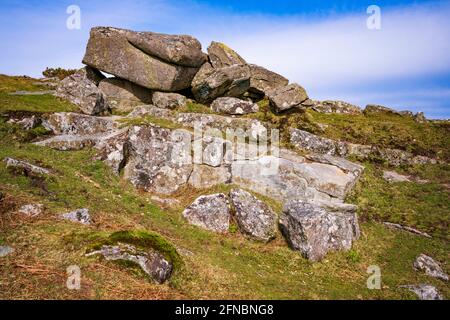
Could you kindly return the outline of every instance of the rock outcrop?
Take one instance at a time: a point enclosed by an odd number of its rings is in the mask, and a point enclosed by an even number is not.
[[[110,106],[105,95],[98,87],[99,83],[105,78],[101,73],[94,69],[89,67],[84,67],[74,74],[63,79],[57,87],[56,96],[67,100],[78,106],[83,113],[90,115],[104,114],[109,112]]]
[[[354,144],[352,143],[342,141],[338,141],[323,137],[318,136],[303,130],[292,128],[290,130],[290,141],[292,145],[299,149],[313,153],[330,155],[342,157],[355,156],[363,159],[378,158],[384,159],[388,163],[393,166],[398,166],[406,164],[436,164],[438,160],[419,155],[415,155],[409,152],[397,149],[381,148],[375,146]]]
[[[189,88],[198,68],[205,59],[198,42],[194,39],[183,39],[178,36],[160,35],[152,33],[135,32],[127,30],[107,27],[92,28],[83,63],[89,66],[132,82],[146,88],[161,91],[177,91]],[[180,63],[192,65],[196,66],[185,66]],[[169,42],[170,46],[162,45]]]
[[[250,70],[251,74],[249,91],[252,96],[255,100],[259,100],[265,97],[271,92],[286,86],[289,84],[289,80],[282,76],[272,71],[266,69],[258,65],[250,64]]]
[[[226,195],[221,193],[222,194],[216,194],[199,197],[189,206],[183,211],[183,215],[189,223],[210,231],[225,233],[229,230],[231,214],[228,199]]]
[[[287,203],[284,208],[280,221],[282,231],[291,247],[295,250],[300,251],[303,256],[312,261],[320,261],[329,251],[348,250],[351,248],[353,241],[359,238],[359,230],[357,218],[355,213],[344,213],[330,212],[323,208],[312,204],[297,200],[294,200]]]
[[[330,113],[344,114],[357,115],[362,114],[362,111],[360,107],[341,101],[328,100],[324,101],[313,101],[311,108],[316,111],[320,113],[325,113],[329,114]]]

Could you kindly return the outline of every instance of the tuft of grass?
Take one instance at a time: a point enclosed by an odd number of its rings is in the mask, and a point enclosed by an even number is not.
[[[187,113],[197,113],[208,114],[212,114],[214,113],[211,108],[203,104],[197,103],[193,101],[188,101],[185,107],[181,108],[178,110],[176,111]]]
[[[122,123],[122,127],[135,126],[155,125],[162,128],[171,129],[180,129],[185,128],[181,125],[173,121],[152,116],[147,115],[143,117],[129,118],[127,118],[119,119],[119,122]]]

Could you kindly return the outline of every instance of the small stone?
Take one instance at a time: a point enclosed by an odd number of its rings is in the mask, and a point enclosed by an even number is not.
[[[92,222],[89,214],[89,210],[87,209],[80,209],[67,213],[61,215],[61,218],[70,221],[80,223],[85,225],[89,225]]]
[[[0,258],[2,258],[14,252],[14,249],[8,246],[0,246]]]
[[[448,275],[444,273],[444,272],[438,263],[432,258],[431,257],[424,254],[420,254],[416,259],[414,263],[414,269],[418,271],[423,271],[428,275],[432,277],[447,281],[449,280],[449,279]]]
[[[35,217],[41,214],[42,214],[44,207],[42,204],[29,204],[21,207],[18,212],[29,217]]]

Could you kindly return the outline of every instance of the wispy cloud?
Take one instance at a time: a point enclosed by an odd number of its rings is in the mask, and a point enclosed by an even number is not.
[[[443,81],[423,88],[420,79],[427,79],[450,74],[450,5],[447,1],[389,9],[382,7],[382,29],[378,31],[368,30],[366,26],[367,13],[363,10],[358,14],[318,16],[294,15],[241,14],[234,12],[224,11],[191,1],[77,1],[82,10],[82,31],[70,31],[65,28],[66,7],[72,3],[68,1],[55,1],[43,8],[38,5],[12,5],[0,11],[1,28],[0,34],[7,48],[0,52],[1,73],[38,75],[47,66],[79,67],[88,37],[89,28],[96,25],[105,25],[163,32],[191,34],[199,38],[205,47],[213,40],[226,42],[250,62],[256,63],[283,74],[293,82],[298,82],[306,88],[312,97],[318,99],[337,98],[360,104],[375,103],[391,104],[393,107],[423,109],[431,116],[450,115],[448,94],[450,83]],[[390,84],[393,88],[386,88],[386,83]],[[5,1],[9,4],[15,1]]]

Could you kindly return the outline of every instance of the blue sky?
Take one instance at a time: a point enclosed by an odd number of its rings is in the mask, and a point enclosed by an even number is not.
[[[0,53],[0,73],[39,76],[46,66],[54,67],[58,66],[74,68],[80,67],[91,26],[103,25],[178,34],[190,34],[200,39],[205,50],[212,40],[225,42],[239,53],[249,62],[259,64],[282,74],[305,87],[313,99],[338,99],[364,106],[370,103],[382,104],[401,110],[424,111],[429,118],[450,118],[450,1],[368,0],[321,1],[289,0],[280,1],[210,0],[140,0],[122,1],[116,0],[22,1],[2,0],[0,4],[0,36],[3,44]],[[78,5],[81,10],[81,30],[68,30],[66,26],[66,8],[70,5]],[[366,27],[367,7],[373,4],[381,6],[381,30],[370,30]]]

